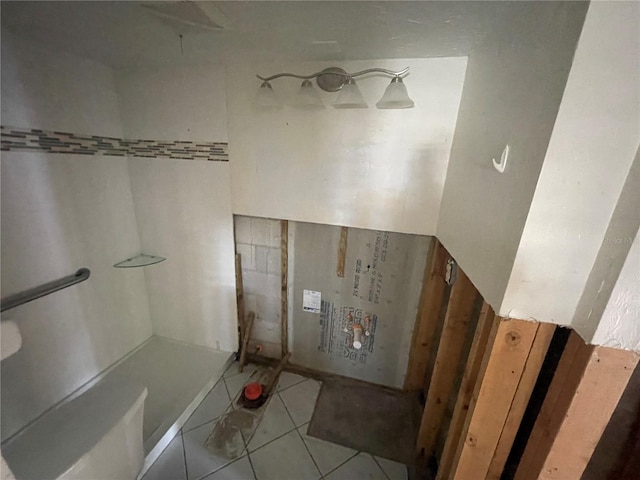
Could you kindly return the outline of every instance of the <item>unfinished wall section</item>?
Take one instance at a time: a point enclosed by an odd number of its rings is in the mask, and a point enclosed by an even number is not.
[[[241,255],[244,293],[244,310],[246,315],[251,311],[255,312],[256,316],[251,335],[249,351],[255,354],[257,345],[262,345],[261,355],[274,358],[280,358],[281,352],[281,261],[281,238],[280,234],[281,224],[280,220],[240,216],[234,216],[235,226],[236,253]]]
[[[343,375],[391,387],[402,388],[405,376],[425,265],[432,237],[295,222],[289,222],[289,280],[290,284],[289,313],[289,340],[293,363],[316,370]],[[359,325],[364,330],[358,334]]]

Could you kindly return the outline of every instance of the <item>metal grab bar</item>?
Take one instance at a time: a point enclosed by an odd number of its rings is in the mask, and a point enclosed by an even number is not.
[[[84,281],[88,279],[91,271],[87,268],[80,268],[75,274],[64,277],[30,289],[20,293],[14,294],[0,300],[0,312],[11,309],[71,286]]]

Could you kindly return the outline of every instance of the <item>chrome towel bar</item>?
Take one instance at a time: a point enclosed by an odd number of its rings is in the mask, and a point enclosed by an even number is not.
[[[84,281],[88,279],[91,271],[87,268],[80,268],[76,273],[21,292],[16,294],[10,295],[0,300],[0,312],[6,311],[55,292]]]

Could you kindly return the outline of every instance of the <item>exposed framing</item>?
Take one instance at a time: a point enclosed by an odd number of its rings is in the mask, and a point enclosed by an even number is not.
[[[486,368],[486,361],[483,365],[487,345],[493,343],[497,331],[494,310],[484,301],[467,361],[460,388],[439,464],[437,480],[445,479],[451,469],[462,433],[474,389],[481,371],[483,375]]]
[[[515,480],[580,478],[585,469],[638,362],[638,354],[630,351],[587,345],[576,332],[572,332],[568,341],[519,465],[515,476]]]
[[[454,387],[456,376],[471,322],[474,306],[478,292],[463,271],[458,270],[456,280],[452,287],[439,344],[417,441],[417,454],[421,457],[428,457],[433,454],[437,439],[445,420],[446,408]]]
[[[236,289],[237,314],[240,343],[240,345],[244,338],[245,317],[244,304],[244,293],[242,271],[242,262],[241,255],[236,253],[235,256]]]
[[[338,251],[337,264],[336,273],[338,277],[344,277],[346,256],[348,235],[348,227],[341,227],[341,231],[340,235]]]
[[[289,352],[288,349],[288,220],[281,220],[280,225],[281,223],[281,354],[283,359]]]
[[[455,454],[449,471],[441,471],[438,478],[462,480],[470,478],[499,478],[506,460],[554,331],[555,325],[508,319],[497,317],[494,323],[495,336],[491,339],[492,343],[487,346],[477,382],[470,402],[461,436],[457,442]],[[496,474],[490,470],[500,467]]]
[[[438,325],[438,321],[446,288],[445,275],[447,261],[450,257],[447,251],[438,240],[434,237],[428,254],[413,335],[404,385],[404,390],[415,391],[423,389],[426,374],[430,361],[430,356]]]

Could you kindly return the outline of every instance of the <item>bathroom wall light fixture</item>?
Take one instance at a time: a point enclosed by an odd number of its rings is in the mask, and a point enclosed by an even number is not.
[[[339,92],[338,96],[333,104],[334,108],[341,109],[368,108],[368,104],[364,100],[354,78],[368,74],[379,73],[393,77],[391,82],[386,89],[381,99],[375,105],[380,109],[393,109],[412,108],[415,104],[410,98],[402,79],[409,71],[409,66],[399,71],[394,71],[382,68],[372,68],[353,73],[348,73],[339,67],[331,67],[309,75],[302,75],[284,72],[267,77],[256,75],[262,82],[254,103],[257,108],[264,109],[280,108],[282,105],[274,92],[270,82],[280,77],[290,77],[303,80],[301,87],[292,102],[294,107],[314,109],[324,107],[319,94],[313,87],[311,80],[316,79],[317,86],[325,92]]]

